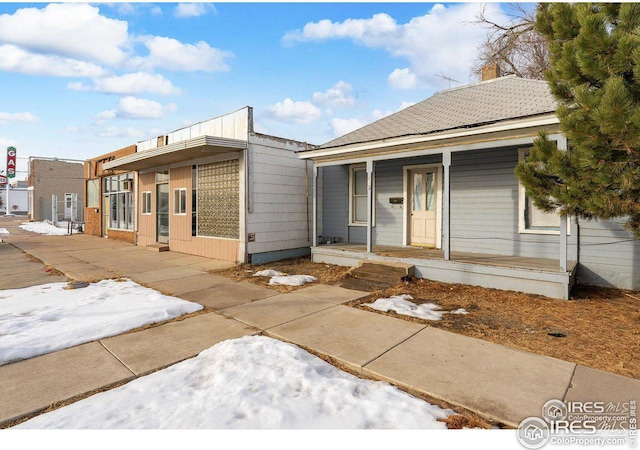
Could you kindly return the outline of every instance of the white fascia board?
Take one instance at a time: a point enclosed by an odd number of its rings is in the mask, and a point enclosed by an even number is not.
[[[307,151],[298,155],[302,159],[310,159],[334,156],[346,153],[355,153],[398,146],[426,143],[441,140],[485,134],[496,132],[560,124],[556,114],[552,113],[547,115],[533,119],[520,120],[498,123],[486,126],[468,129],[459,129],[426,135],[398,137],[379,140],[339,147]]]

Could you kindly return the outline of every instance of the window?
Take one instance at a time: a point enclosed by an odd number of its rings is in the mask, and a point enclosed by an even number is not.
[[[205,236],[235,239],[239,238],[240,193],[239,170],[239,159],[221,161],[197,166],[197,230],[198,236]]]
[[[174,191],[174,215],[186,215],[186,202],[187,188],[175,188]]]
[[[192,169],[192,228],[192,236],[197,236],[197,166],[193,164]]]
[[[150,215],[152,210],[151,207],[151,191],[146,191],[142,192],[142,214],[145,215]]]
[[[99,208],[99,179],[90,179],[92,180],[87,180],[86,185],[86,191],[87,195],[86,202],[86,207],[93,208]]]
[[[350,196],[349,207],[349,225],[356,226],[366,226],[367,222],[367,202],[368,198],[367,185],[367,174],[365,165],[350,166],[349,187]],[[375,222],[375,212],[373,215],[374,219],[373,222]]]
[[[110,207],[108,227],[112,229],[133,230],[133,212],[134,198],[131,190],[133,185],[133,173],[127,173],[110,177],[104,178],[104,192],[108,195]]]
[[[526,194],[526,189],[519,182],[519,233],[526,233],[549,234],[559,234],[560,224],[560,215],[557,213],[548,213],[541,210],[536,207],[533,202]],[[519,162],[523,162],[529,153],[529,148],[519,149]]]

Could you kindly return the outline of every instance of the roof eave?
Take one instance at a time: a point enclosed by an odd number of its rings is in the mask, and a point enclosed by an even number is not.
[[[505,131],[544,126],[557,125],[559,121],[554,111],[530,117],[505,120],[486,125],[481,125],[465,128],[459,128],[423,134],[385,138],[376,140],[323,148],[301,152],[298,156],[302,159],[313,159],[338,155],[344,153],[355,153],[377,149],[389,148],[404,145],[426,143],[434,141]]]

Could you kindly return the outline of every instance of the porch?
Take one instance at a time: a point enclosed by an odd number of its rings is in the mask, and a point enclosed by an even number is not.
[[[359,267],[363,262],[398,263],[414,265],[415,277],[452,283],[459,283],[543,295],[554,298],[569,299],[569,295],[575,281],[577,263],[568,261],[566,270],[561,270],[560,261],[556,259],[525,257],[451,251],[447,261],[444,250],[418,247],[381,245],[374,245],[371,252],[367,252],[367,244],[346,244],[342,243],[315,246],[311,248],[313,262]]]

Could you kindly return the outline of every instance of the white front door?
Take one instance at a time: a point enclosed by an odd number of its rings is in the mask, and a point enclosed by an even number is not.
[[[428,247],[436,247],[437,239],[437,218],[438,200],[439,172],[437,168],[410,169],[407,190],[409,195],[408,212],[408,229],[409,244]]]
[[[65,193],[64,212],[64,219],[67,220],[75,221],[77,217],[77,193]]]

